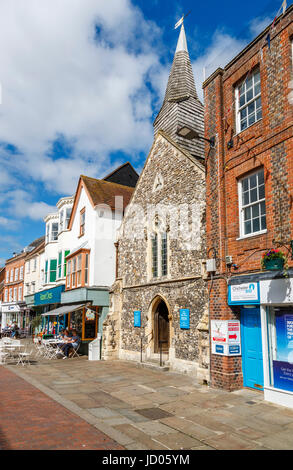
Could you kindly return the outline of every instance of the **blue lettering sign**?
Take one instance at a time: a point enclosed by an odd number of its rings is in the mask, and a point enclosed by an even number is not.
[[[141,311],[134,311],[134,327],[136,327],[140,328],[141,326]]]
[[[180,309],[180,328],[183,329],[190,329],[190,310],[188,309]]]
[[[215,350],[216,348],[216,353],[223,354],[224,354],[224,346],[222,345],[218,345],[216,344]]]
[[[230,345],[229,348],[229,355],[236,355],[240,354],[240,345]]]

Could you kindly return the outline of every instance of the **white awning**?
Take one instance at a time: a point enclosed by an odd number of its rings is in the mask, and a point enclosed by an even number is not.
[[[86,305],[87,304],[82,304],[78,305],[72,304],[74,305],[65,305],[56,309],[50,311],[43,314],[41,315],[44,316],[58,316],[74,312],[74,311],[78,310]]]

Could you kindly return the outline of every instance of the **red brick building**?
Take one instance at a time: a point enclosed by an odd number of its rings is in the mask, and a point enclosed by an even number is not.
[[[287,365],[291,362],[291,319],[293,324],[293,244],[293,131],[293,105],[289,103],[290,83],[293,76],[292,52],[293,30],[293,5],[275,21],[274,27],[268,27],[224,68],[217,69],[203,84],[205,99],[205,135],[207,139],[215,138],[215,146],[207,145],[206,151],[207,191],[207,242],[208,258],[215,260],[215,266],[209,267],[209,304],[211,335],[211,357],[210,361],[211,385],[233,391],[245,386],[264,390],[267,399],[293,405],[293,367]],[[271,249],[280,249],[286,256],[290,271],[263,269],[261,263],[263,254]],[[280,390],[284,391],[282,400]]]
[[[4,289],[5,277],[5,267],[0,267],[0,302],[3,302]]]

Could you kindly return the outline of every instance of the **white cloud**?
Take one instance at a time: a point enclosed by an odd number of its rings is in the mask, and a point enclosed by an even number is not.
[[[14,144],[22,153],[10,159],[10,171],[20,172],[25,176],[44,183],[47,188],[60,194],[74,192],[79,173],[87,173],[93,176],[101,175],[110,169],[109,154],[122,149],[134,154],[150,147],[153,134],[150,118],[152,114],[151,94],[145,84],[147,75],[159,65],[158,56],[151,43],[160,32],[153,23],[145,21],[140,11],[131,4],[129,0],[10,0],[1,4],[0,31],[0,59],[1,63],[0,80],[2,87],[3,100],[0,111],[0,140]],[[47,155],[51,144],[58,135],[62,135],[74,144],[71,159],[54,159]],[[95,24],[99,27],[98,41],[95,41]],[[136,105],[133,97],[140,97]]]
[[[0,216],[0,229],[3,228],[6,230],[14,230],[18,228],[19,226],[19,221],[10,219],[9,218]]]
[[[8,204],[7,209],[7,213],[19,218],[29,218],[33,220],[41,220],[49,213],[56,212],[56,206],[51,206],[44,202],[34,202],[31,194],[25,191],[20,189],[16,189],[6,194]]]
[[[267,16],[265,17],[259,17],[255,18],[250,22],[249,27],[251,34],[256,37],[257,36],[268,26],[272,23],[272,18],[271,18]]]
[[[233,57],[243,49],[247,44],[247,40],[236,38],[222,31],[219,30],[214,33],[209,46],[205,51],[203,55],[199,56],[192,64],[196,83],[197,91],[200,99],[203,101],[203,95],[202,84],[204,80],[204,74],[203,70],[205,67],[205,78],[212,74],[218,67],[225,67]]]

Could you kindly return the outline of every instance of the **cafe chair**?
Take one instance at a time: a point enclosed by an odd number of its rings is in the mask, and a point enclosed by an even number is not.
[[[71,349],[69,357],[71,358],[76,357],[80,357],[80,355],[78,353],[79,349],[81,345],[81,342],[80,342],[77,347],[78,348],[73,348]]]

